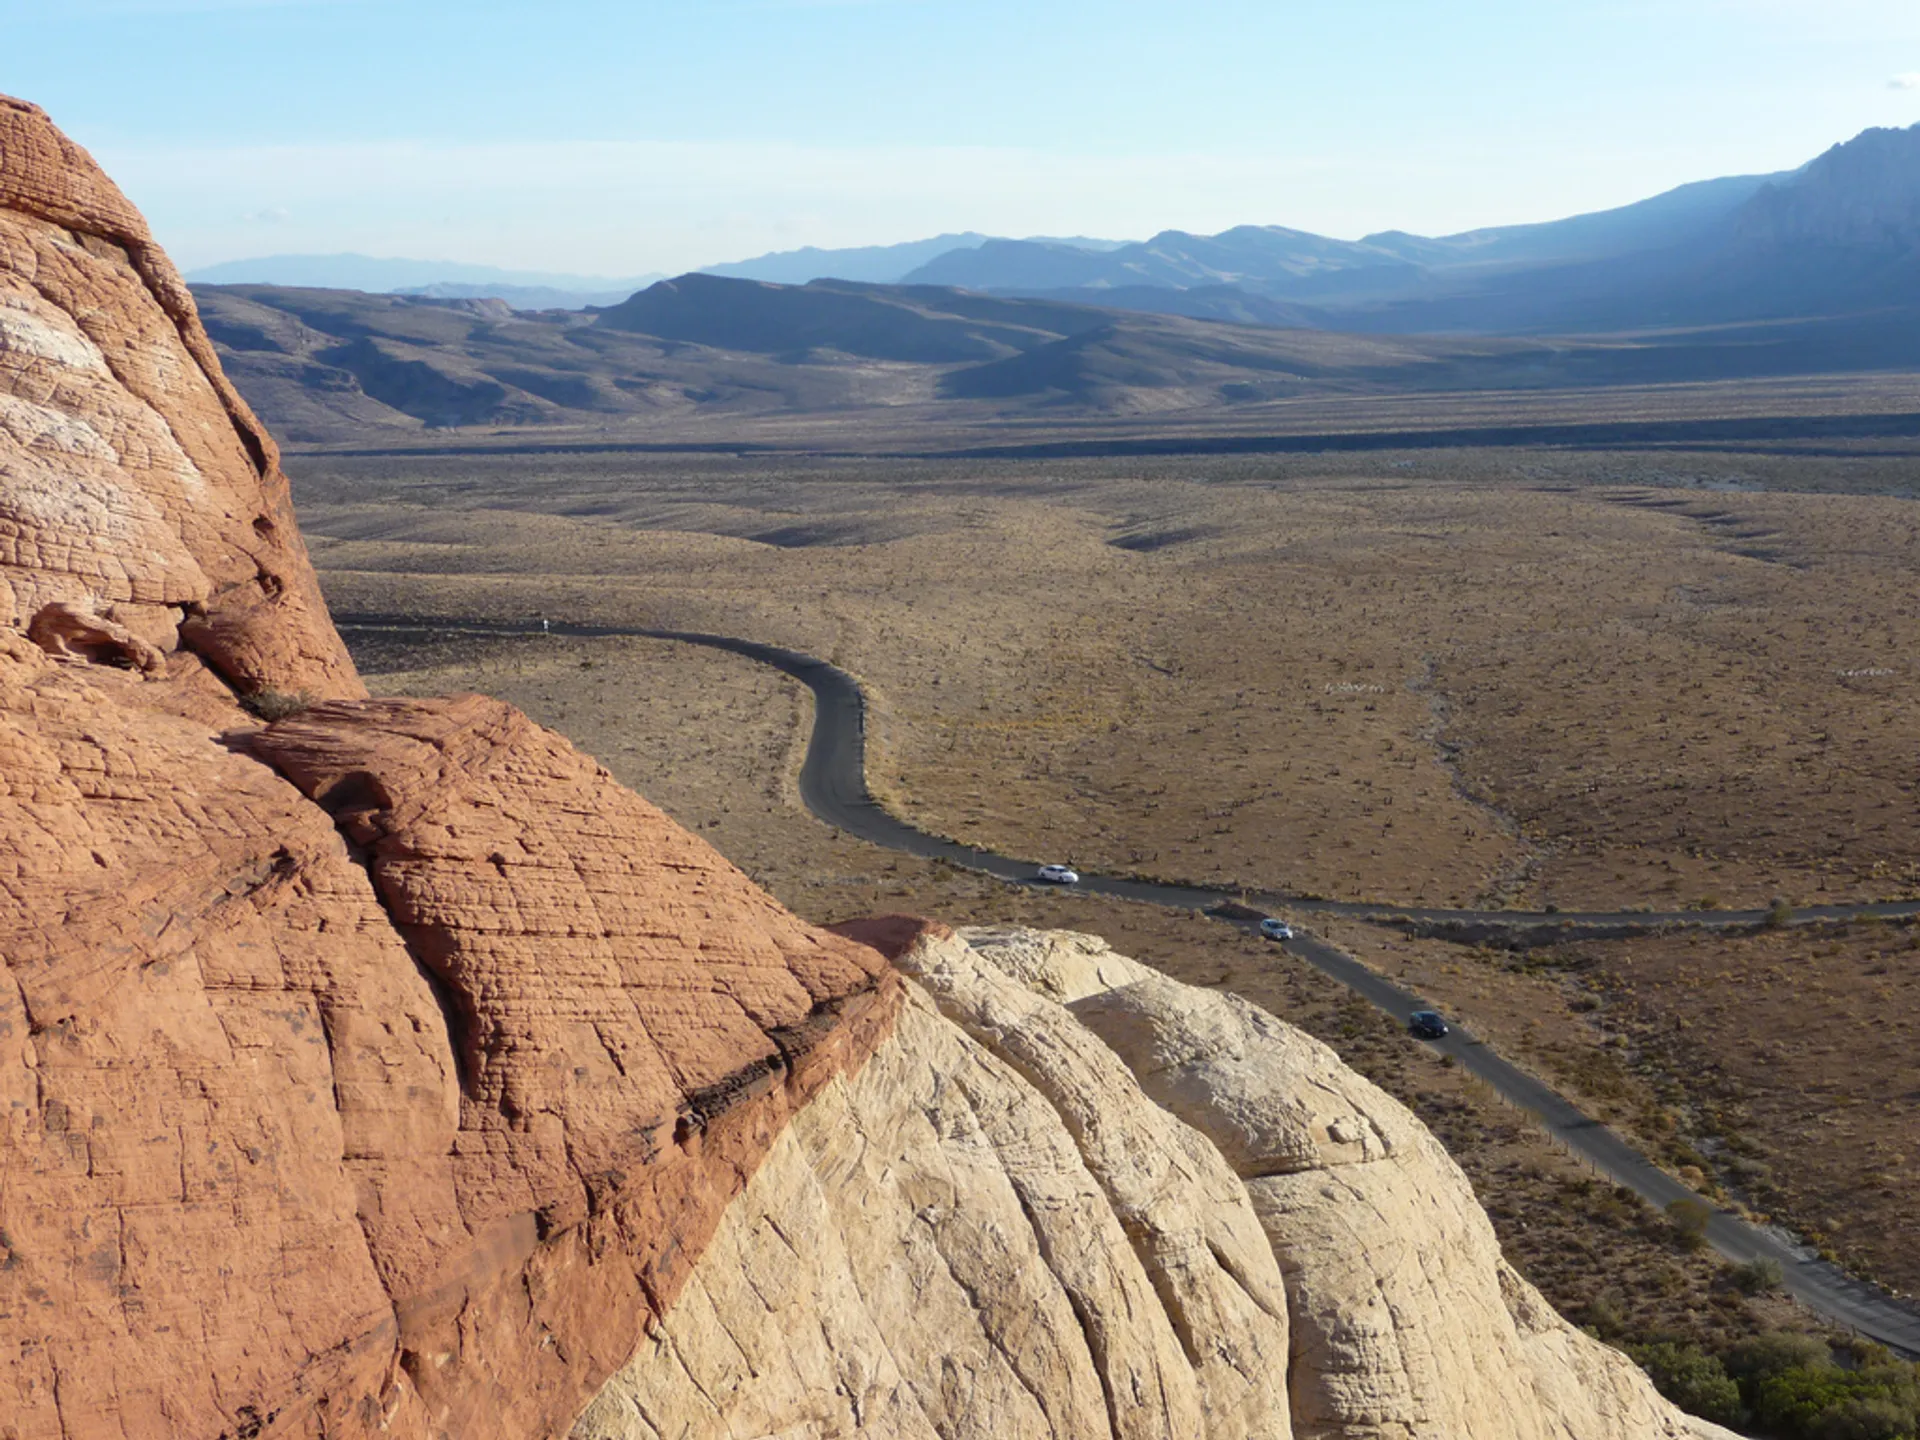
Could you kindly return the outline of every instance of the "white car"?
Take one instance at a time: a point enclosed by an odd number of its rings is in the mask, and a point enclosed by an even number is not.
[[[1266,938],[1277,941],[1288,941],[1294,939],[1294,931],[1290,925],[1276,917],[1266,917],[1259,922],[1259,932]]]
[[[1060,864],[1045,864],[1038,868],[1036,879],[1043,882],[1068,885],[1077,884],[1080,878],[1077,872],[1068,866]]]

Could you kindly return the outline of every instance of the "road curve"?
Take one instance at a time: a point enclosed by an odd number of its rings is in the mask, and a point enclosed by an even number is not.
[[[1427,1044],[1475,1075],[1601,1175],[1663,1210],[1677,1201],[1694,1200],[1707,1206],[1706,1240],[1735,1263],[1766,1259],[1779,1265],[1785,1289],[1819,1315],[1910,1358],[1920,1359],[1920,1308],[1850,1275],[1774,1230],[1752,1224],[1714,1205],[1651,1162],[1624,1139],[1531,1074],[1506,1061],[1470,1032],[1456,1025],[1447,1037]],[[807,685],[816,700],[813,728],[799,779],[801,799],[817,818],[861,839],[922,858],[939,859],[1013,883],[1031,885],[1037,865],[922,832],[893,815],[872,798],[865,780],[865,698],[857,679],[839,667],[792,649],[731,637],[693,632],[548,621],[444,621],[386,614],[337,614],[334,622],[341,631],[662,639],[728,651],[778,669]],[[1245,898],[1265,907],[1374,919],[1608,928],[1683,925],[1700,928],[1733,928],[1764,923],[1766,912],[1517,912],[1413,908],[1249,892]],[[1398,1020],[1432,1005],[1322,939],[1301,935],[1286,948]],[[1244,892],[1083,873],[1077,890],[1173,908],[1206,911]],[[1920,901],[1828,907],[1796,911],[1795,922],[1920,915]]]

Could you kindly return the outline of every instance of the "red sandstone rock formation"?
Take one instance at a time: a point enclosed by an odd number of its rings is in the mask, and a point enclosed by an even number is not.
[[[66,602],[97,611],[166,651],[182,643],[244,692],[270,688],[331,697],[365,694],[326,613],[294,522],[277,449],[222,373],[186,286],[114,184],[35,107],[0,96],[0,452],[7,470],[0,492],[0,620],[23,629],[50,603]]]
[[[490,700],[368,702],[318,596],[271,443],[221,375],[187,292],[119,191],[33,107],[0,98],[0,1440],[272,1435],[533,1436],[560,1432],[674,1297],[718,1221],[789,1117],[827,1079],[861,1060],[892,1022],[899,984],[874,950],[806,926],[559,738]],[[267,689],[327,701],[263,730],[239,702]]]
[[[269,443],[219,375],[186,293],[120,194],[31,106],[0,103],[0,1440],[502,1437],[744,1434],[1237,1440],[1396,1435],[1654,1440],[1725,1433],[1687,1424],[1625,1359],[1573,1332],[1504,1264],[1464,1179],[1414,1120],[1303,1036],[1238,1000],[1180,986],[1084,937],[947,929],[889,917],[828,933],[806,926],[564,742],[497,701],[367,701],[320,603]],[[287,718],[262,727],[240,702],[268,689]]]

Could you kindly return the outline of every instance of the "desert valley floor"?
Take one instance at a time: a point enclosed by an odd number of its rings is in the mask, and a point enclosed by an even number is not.
[[[1914,463],[1899,454],[1450,449],[1363,454],[974,460],[646,453],[525,454],[477,443],[422,454],[292,456],[301,519],[335,613],[583,621],[723,633],[795,647],[858,674],[871,698],[870,782],[887,805],[929,830],[1008,852],[1175,880],[1407,903],[1572,909],[1780,907],[1920,894],[1911,758],[1920,739],[1920,516],[1908,494]],[[1303,963],[1221,926],[1115,901],[1014,889],[828,833],[800,806],[793,782],[806,737],[807,692],[752,661],[664,641],[357,635],[357,659],[379,692],[499,694],[564,733],[811,919],[896,910],[1091,929],[1186,980],[1231,988],[1312,1029],[1420,1110],[1472,1173],[1511,1253],[1566,1311],[1606,1335],[1717,1338],[1794,1322],[1783,1301],[1743,1294],[1716,1260],[1675,1245],[1666,1220],[1598,1185],[1474,1082],[1437,1062]],[[1920,1288],[1910,1174],[1920,1129],[1901,1082],[1919,1027],[1897,1001],[1920,964],[1920,932],[1871,923],[1496,950],[1316,920],[1366,963],[1417,986],[1678,1171],[1900,1290]]]

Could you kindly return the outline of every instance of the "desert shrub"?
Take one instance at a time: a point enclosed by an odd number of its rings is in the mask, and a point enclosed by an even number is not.
[[[1751,1410],[1765,1432],[1782,1440],[1910,1440],[1920,1428],[1920,1385],[1913,1365],[1885,1365],[1849,1372],[1829,1363],[1810,1368],[1798,1367],[1760,1378],[1749,1386]]]
[[[313,697],[305,692],[286,692],[271,688],[263,688],[242,699],[242,704],[251,714],[270,723],[306,711],[313,703]]]
[[[1916,1434],[1916,1412],[1911,1406],[1889,1399],[1849,1399],[1830,1409],[1821,1417],[1818,1427],[1819,1440],[1909,1440]]]
[[[1746,1413],[1738,1384],[1727,1374],[1720,1360],[1691,1343],[1666,1341],[1629,1347],[1629,1355],[1645,1370],[1663,1396],[1693,1415],[1727,1426],[1738,1426],[1746,1420]]]
[[[1771,904],[1766,913],[1764,923],[1769,928],[1784,928],[1792,922],[1794,915],[1793,907],[1784,898],[1777,898]]]
[[[1729,1267],[1727,1274],[1730,1283],[1744,1294],[1757,1295],[1770,1292],[1779,1288],[1783,1279],[1782,1270],[1778,1263],[1768,1258],[1760,1257],[1746,1263]]]
[[[1626,1325],[1626,1319],[1618,1298],[1611,1294],[1601,1294],[1588,1301],[1584,1308],[1583,1320],[1586,1328],[1597,1337],[1603,1339],[1612,1339],[1622,1334]]]
[[[1913,1440],[1920,1435],[1920,1366],[1893,1360],[1875,1347],[1847,1353],[1846,1364],[1836,1364],[1831,1346],[1809,1335],[1772,1333],[1758,1336],[1729,1348],[1720,1358],[1723,1370],[1735,1381],[1757,1432],[1774,1440]]]
[[[1743,1383],[1796,1368],[1815,1368],[1831,1363],[1830,1346],[1812,1335],[1789,1332],[1767,1332],[1736,1344],[1721,1355],[1724,1368],[1737,1380]]]
[[[1684,1250],[1698,1250],[1706,1244],[1706,1228],[1713,1212],[1711,1206],[1698,1198],[1684,1197],[1671,1202],[1664,1210],[1672,1226],[1674,1239]]]

